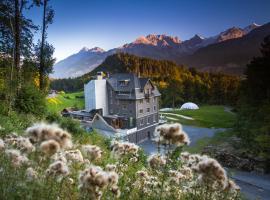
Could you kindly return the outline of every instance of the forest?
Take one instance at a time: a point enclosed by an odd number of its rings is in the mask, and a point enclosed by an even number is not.
[[[49,82],[48,74],[52,72],[53,65],[55,61],[53,57],[54,47],[47,42],[47,31],[48,27],[53,21],[54,15],[54,11],[47,0],[43,1],[12,0],[0,1],[0,85],[0,108],[2,113],[9,114],[14,110],[20,112],[26,112],[44,114],[45,110],[45,97],[48,90]],[[39,7],[43,12],[41,26],[35,25],[32,20],[26,17],[26,13],[34,7]],[[36,43],[34,43],[34,34],[37,34],[39,31],[40,37]]]
[[[72,79],[60,79],[52,80],[51,84],[51,88],[55,90],[62,90],[70,92],[83,90],[83,84],[88,82],[98,71],[102,71],[106,73],[118,73],[123,72],[134,73],[141,77],[149,77],[159,88],[162,94],[161,106],[165,107],[178,107],[183,103],[187,101],[192,101],[196,103],[209,104],[219,104],[236,105],[238,96],[241,77],[219,73],[218,74],[206,72],[200,72],[193,68],[189,69],[183,66],[179,66],[173,62],[162,60],[156,60],[148,58],[144,58],[124,53],[119,53],[107,57],[105,61],[93,71],[80,77]]]

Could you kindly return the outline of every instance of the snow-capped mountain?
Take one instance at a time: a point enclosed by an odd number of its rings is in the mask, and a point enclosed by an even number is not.
[[[255,24],[257,23],[253,23],[247,26],[243,29],[246,35],[248,33],[256,28],[260,27],[262,25]]]
[[[140,36],[132,42],[124,45],[123,46],[106,51],[98,47],[95,47],[91,49],[84,47],[78,52],[55,64],[54,69],[55,73],[51,76],[54,78],[62,78],[79,76],[91,71],[100,64],[102,63],[107,56],[119,52],[124,52],[144,57],[148,57],[156,59],[162,59],[174,61],[180,64],[184,63],[189,66],[196,67],[192,63],[197,61],[192,59],[193,54],[197,56],[197,52],[205,51],[203,50],[209,46],[216,45],[222,47],[224,42],[230,43],[234,40],[240,39],[258,29],[263,29],[265,25],[261,26],[257,24],[253,23],[244,28],[233,27],[221,32],[214,36],[205,38],[197,34],[188,40],[182,41],[177,37],[170,36],[163,34],[150,34],[146,36]],[[214,60],[209,53],[209,61]],[[270,34],[270,30],[267,29],[265,33]],[[192,62],[188,62],[191,58]]]
[[[54,72],[52,76],[52,77],[57,78],[76,77],[86,73],[92,70],[100,64],[101,64],[106,57],[106,51],[98,47],[93,47],[95,48],[90,49],[86,47],[83,47],[79,52],[68,57],[58,62],[54,65]]]
[[[232,39],[239,38],[245,35],[245,33],[243,29],[237,27],[233,27],[231,28],[230,28],[225,31],[220,33],[217,39],[217,42],[221,42]]]

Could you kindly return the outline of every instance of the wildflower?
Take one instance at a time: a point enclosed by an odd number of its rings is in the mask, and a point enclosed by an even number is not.
[[[61,161],[65,163],[67,163],[67,158],[66,160],[65,153],[61,151],[59,152],[57,152],[51,156],[51,159],[54,161]]]
[[[133,162],[134,163],[138,161],[138,158],[136,157],[132,157],[131,159],[130,157],[130,162]]]
[[[238,191],[236,192],[240,191],[240,187],[232,180],[228,180],[228,183],[225,189],[226,190],[231,191],[229,192],[233,192]]]
[[[187,134],[182,130],[182,126],[180,124],[176,123],[174,124],[167,124],[159,126],[155,129],[154,136],[155,136],[154,140],[159,144],[173,144],[177,146],[186,145],[190,144],[190,140]]]
[[[15,146],[22,151],[27,152],[31,152],[35,150],[35,148],[28,138],[20,136],[17,136],[14,132],[13,134],[5,138],[5,142],[10,145]]]
[[[26,176],[27,180],[31,180],[29,181],[36,179],[38,175],[36,171],[31,167],[30,167],[26,169]]]
[[[196,167],[193,168],[195,172],[198,172],[199,174],[199,180],[203,182],[212,185],[213,187],[215,183],[217,183],[223,188],[225,188],[227,186],[228,182],[227,176],[225,171],[222,167],[216,160],[211,158],[206,158],[208,159],[204,159],[198,163]]]
[[[121,194],[121,192],[117,186],[113,186],[111,189],[112,193],[117,197],[115,198],[119,198]]]
[[[188,167],[183,166],[180,170],[179,168],[179,172],[183,174],[185,177],[185,179],[192,179],[193,177],[192,169]]]
[[[35,146],[32,146],[34,145],[30,142],[29,138],[22,137],[18,137],[17,142],[17,144],[18,148],[19,148],[23,151],[29,152],[33,152],[35,150]]]
[[[47,175],[60,176],[67,176],[69,174],[69,170],[67,165],[65,165],[67,164],[61,161],[55,161],[54,163],[50,164],[47,170],[46,169],[46,173]]]
[[[102,190],[106,188],[111,188],[111,190],[115,195],[119,195],[117,184],[118,182],[118,175],[114,172],[108,172],[104,171],[99,167],[95,166],[91,166],[82,172],[81,172],[79,176],[79,184],[80,182],[79,189],[82,191],[86,192],[94,199],[100,199],[102,194]]]
[[[82,151],[85,155],[90,157],[91,161],[92,160],[100,159],[102,155],[102,150],[100,149],[101,148],[95,145],[83,145],[82,147]]]
[[[68,180],[69,184],[73,185],[74,184],[74,180],[71,178],[66,179]]]
[[[139,149],[139,147],[133,143],[125,142],[121,142],[116,141],[112,142],[113,151],[114,155],[120,156],[123,155],[132,154],[130,155],[136,156]]]
[[[30,161],[28,159],[25,155],[21,155],[21,152],[19,150],[13,149],[9,149],[5,151],[6,155],[8,155],[11,159],[11,161],[14,167],[18,167],[22,165],[22,164],[26,164]]]
[[[141,177],[148,177],[148,175],[147,171],[145,171],[141,170],[136,173],[136,174],[140,176]]]
[[[26,131],[28,134],[30,138],[30,141],[34,143],[40,143],[44,141],[53,139],[54,140],[59,143],[60,147],[63,148],[71,148],[72,146],[71,135],[67,132],[62,129],[55,124],[36,123],[31,127],[29,127]]]
[[[111,164],[107,164],[105,168],[106,171],[115,171],[116,169],[116,165]]]
[[[89,165],[90,164],[90,160],[88,159],[84,159],[84,164]]]
[[[60,146],[59,143],[52,139],[45,141],[41,143],[40,147],[42,152],[46,154],[47,155],[51,155],[55,153],[60,150]]]
[[[164,166],[166,164],[166,160],[165,157],[159,154],[154,154],[150,156],[149,156],[148,160],[147,160],[150,167],[153,168],[158,168]]]
[[[0,150],[4,150],[5,146],[5,144],[3,140],[1,138],[0,141]]]
[[[65,151],[65,155],[67,159],[72,161],[79,162],[83,162],[84,160],[82,154],[80,150],[76,149],[77,150],[73,150]]]

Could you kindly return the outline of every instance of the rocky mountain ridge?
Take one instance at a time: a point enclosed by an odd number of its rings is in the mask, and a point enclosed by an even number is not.
[[[54,68],[55,72],[51,77],[57,78],[76,77],[91,71],[100,64],[102,63],[107,56],[119,52],[123,52],[149,58],[169,60],[176,62],[179,64],[184,64],[190,67],[202,68],[199,58],[194,59],[192,55],[196,55],[202,50],[213,45],[224,46],[224,43],[233,43],[234,40],[240,39],[251,34],[252,32],[263,28],[268,24],[261,26],[254,23],[244,28],[233,27],[221,32],[217,35],[211,37],[205,38],[197,34],[188,40],[182,41],[177,37],[169,36],[165,34],[150,34],[146,36],[140,36],[135,41],[123,45],[123,46],[106,51],[98,47],[95,47],[91,49],[84,47],[78,52],[55,64]],[[216,64],[205,64],[208,66],[203,66],[203,70],[230,72],[226,68],[228,63],[230,63],[230,58],[228,58],[227,63],[216,66]],[[237,68],[240,64],[235,62],[233,58],[231,64]],[[207,54],[206,59],[213,60],[213,56],[204,52],[204,54]],[[257,48],[259,42],[255,43],[251,44]],[[260,44],[262,40],[261,35],[258,39]],[[255,41],[248,41],[248,37],[246,37],[247,43]],[[199,61],[200,66],[196,67]],[[265,31],[269,32],[270,35],[270,30]],[[234,49],[232,49],[233,53]]]

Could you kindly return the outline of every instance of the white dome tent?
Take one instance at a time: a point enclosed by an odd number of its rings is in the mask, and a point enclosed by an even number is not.
[[[184,103],[181,107],[180,110],[189,109],[193,110],[198,109],[199,109],[198,105],[195,105],[197,104],[190,102],[186,102],[188,103]]]

